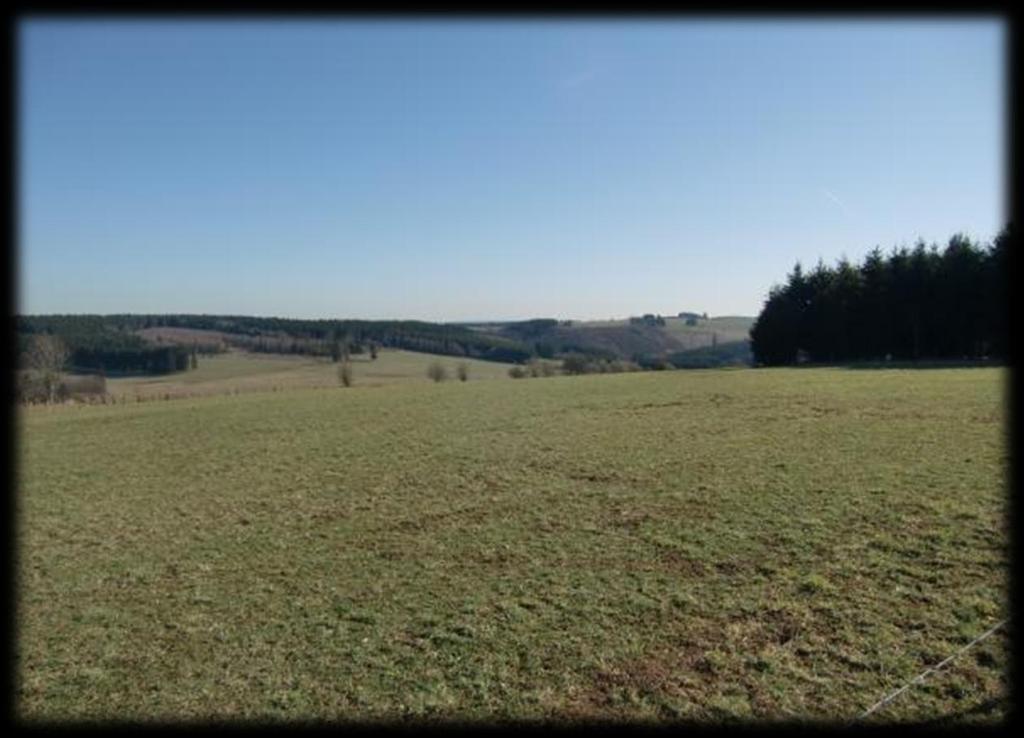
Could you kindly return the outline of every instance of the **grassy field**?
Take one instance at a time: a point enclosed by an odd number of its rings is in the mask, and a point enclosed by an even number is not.
[[[673,350],[689,350],[712,345],[713,339],[720,343],[748,340],[750,328],[754,322],[753,318],[741,316],[726,316],[698,319],[694,326],[687,325],[685,318],[664,315],[665,325],[659,329],[677,344]],[[586,321],[576,323],[577,328],[590,329],[627,328],[630,324],[628,320]]]
[[[298,355],[263,354],[233,351],[224,354],[200,357],[198,369],[161,376],[148,376],[107,379],[108,392],[117,397],[173,397],[255,391],[283,390],[304,387],[336,387],[339,383],[337,373],[338,365],[327,359]],[[450,379],[455,379],[455,367],[463,360],[469,367],[469,380],[507,378],[510,365],[499,363],[397,350],[380,350],[377,360],[371,360],[368,354],[352,356],[354,386],[379,386],[406,381],[429,382],[426,372],[428,365],[436,360],[446,368]]]
[[[698,320],[696,326],[687,326],[685,319],[666,317],[665,329],[671,334],[680,339],[692,334],[702,335],[714,333],[717,337],[718,342],[723,343],[749,339],[749,331],[753,322],[752,318],[737,316],[724,316],[720,317],[714,317],[707,320]]]
[[[387,388],[303,389],[111,406],[28,409],[19,414],[16,714],[22,719],[260,719],[847,720],[1008,615],[1008,508],[1003,371],[995,369],[897,370],[788,369],[660,372],[495,382],[397,382]],[[1008,637],[1000,632],[875,715],[870,721],[998,721],[1008,711]]]

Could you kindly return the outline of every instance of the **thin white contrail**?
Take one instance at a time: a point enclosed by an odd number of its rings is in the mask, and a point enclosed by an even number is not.
[[[822,188],[822,193],[835,204],[840,207],[846,216],[849,217],[852,215],[847,205],[839,197],[829,190],[825,188]]]
[[[595,70],[589,69],[562,79],[560,84],[564,88],[571,88],[576,87],[595,77]]]

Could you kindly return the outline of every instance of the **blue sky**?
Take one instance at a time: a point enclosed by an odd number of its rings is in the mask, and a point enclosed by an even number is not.
[[[989,241],[1004,223],[1004,25],[983,19],[933,21],[441,21],[22,21],[20,37],[19,173],[20,181],[19,312],[171,312],[442,320],[621,317],[648,312],[756,315],[772,283],[782,281],[793,264],[861,257],[873,247],[945,240],[956,231]]]

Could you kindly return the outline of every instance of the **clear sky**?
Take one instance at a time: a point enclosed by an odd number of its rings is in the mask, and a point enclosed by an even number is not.
[[[983,18],[935,21],[480,21],[81,21],[26,20],[21,23],[19,81],[20,312],[170,312],[442,320],[623,317],[647,312],[757,315],[772,283],[782,281],[795,262],[858,260],[872,247],[947,240],[956,231],[988,242],[1004,223],[1004,24]]]

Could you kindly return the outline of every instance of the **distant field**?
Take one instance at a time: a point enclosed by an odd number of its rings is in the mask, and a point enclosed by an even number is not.
[[[664,316],[665,325],[659,329],[664,332],[668,338],[678,344],[672,350],[684,350],[710,346],[714,339],[719,343],[724,343],[749,339],[749,331],[754,319],[742,316],[726,316],[703,319],[698,319],[696,325],[690,327],[683,318]],[[592,321],[578,322],[573,325],[580,329],[594,329],[627,328],[631,323],[627,320]]]
[[[669,720],[798,719],[846,721],[1008,615],[1008,519],[1005,372],[997,369],[873,370],[804,369],[659,372],[470,383],[413,381],[418,358],[394,353],[392,385],[373,388],[369,373],[351,389],[306,389],[79,408],[30,408],[19,412],[16,713],[24,720],[226,718]],[[875,715],[872,720],[994,721],[1008,715],[1008,637],[999,633]],[[254,363],[250,381],[268,381],[276,372]]]
[[[632,324],[629,319],[574,321],[568,326],[561,324],[528,336],[527,340],[572,347],[576,350],[610,353],[625,359],[631,359],[637,355],[658,356],[738,341],[749,341],[749,332],[755,318],[740,316],[726,316],[698,319],[695,325],[689,326],[684,318],[664,316],[665,326]],[[510,324],[494,323],[465,324],[475,331],[506,336]]]
[[[753,318],[739,316],[725,316],[712,318],[708,320],[698,320],[696,326],[688,326],[683,318],[666,318],[666,329],[676,335],[691,333],[699,333],[712,332],[716,334],[720,343],[749,339],[749,330],[753,323]]]
[[[236,351],[207,357],[200,356],[198,369],[167,375],[108,379],[108,392],[119,397],[186,396],[190,395],[292,389],[302,387],[338,387],[337,365],[328,359],[307,356],[248,353]],[[446,368],[451,379],[455,379],[455,367],[464,360],[469,367],[469,380],[508,378],[509,365],[499,363],[397,350],[380,350],[377,360],[371,360],[368,353],[352,357],[354,384],[358,386],[379,386],[396,382],[429,382],[426,373],[428,366],[436,359]]]

